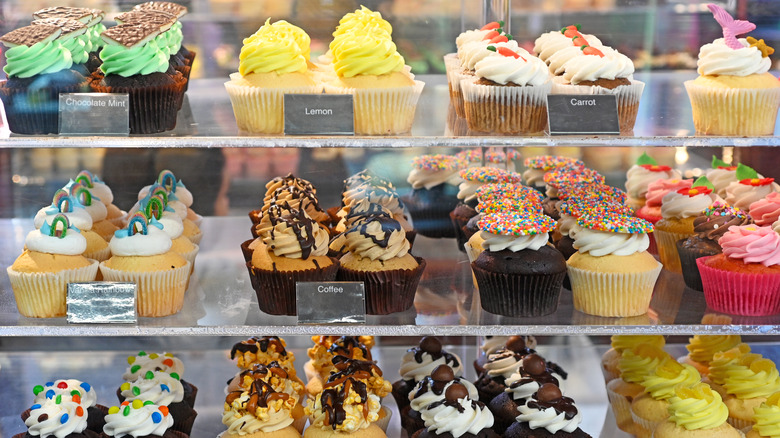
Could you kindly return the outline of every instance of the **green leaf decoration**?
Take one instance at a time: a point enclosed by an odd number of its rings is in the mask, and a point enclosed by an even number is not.
[[[714,155],[712,156],[712,160],[711,167],[714,169],[720,167],[729,167],[729,164],[719,159]]]
[[[637,160],[636,164],[641,166],[642,165],[657,165],[657,161],[645,153],[643,153]]]
[[[692,187],[701,187],[703,186],[709,189],[714,190],[714,186],[713,185],[706,177],[707,176],[701,176],[693,182]]]
[[[739,182],[746,179],[751,179],[758,178],[758,174],[754,169],[750,167],[740,163],[737,167],[736,172],[736,177]]]

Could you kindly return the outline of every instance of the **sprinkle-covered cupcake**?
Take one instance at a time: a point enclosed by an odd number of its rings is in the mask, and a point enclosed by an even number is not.
[[[526,168],[522,175],[526,185],[533,187],[543,192],[545,191],[544,175],[549,171],[556,168],[575,165],[573,166],[584,167],[584,162],[573,158],[561,156],[538,156],[525,159],[524,164]]]
[[[456,237],[448,214],[456,207],[458,202],[457,193],[457,187],[460,183],[459,172],[467,167],[468,163],[465,159],[453,156],[437,154],[438,155],[423,155],[414,158],[411,165],[412,169],[409,174],[407,180],[412,187],[412,192],[403,199],[412,217],[416,231],[423,236],[435,238],[448,237]]]

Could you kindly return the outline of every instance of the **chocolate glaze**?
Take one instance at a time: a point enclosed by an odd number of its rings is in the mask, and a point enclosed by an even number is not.
[[[275,204],[280,205],[284,205],[288,204],[288,199],[286,199],[279,201],[280,196],[285,193],[289,193],[290,195],[289,199],[301,200],[301,209],[305,209],[309,207],[309,203],[318,213],[326,213],[319,205],[318,201],[314,192],[294,186],[285,186],[279,188],[274,191],[269,202],[269,206]]]
[[[313,193],[315,192],[313,185],[309,181],[295,176],[291,173],[289,173],[285,176],[280,176],[272,179],[267,185],[272,186],[277,184],[275,183],[280,183],[284,186],[293,186],[297,187],[302,190]]]
[[[439,341],[438,348],[431,348],[425,343],[426,339],[434,339],[438,342],[438,339],[434,337],[424,337],[421,341],[420,346],[409,349],[408,352],[414,352],[414,358],[417,363],[423,363],[423,353],[428,353],[434,361],[444,357],[446,363],[455,369],[460,366],[459,360],[452,354],[441,349],[441,344]]]
[[[369,210],[362,211],[352,210],[346,215],[345,220],[347,224],[358,225],[377,218],[392,218],[391,214],[387,212],[385,208],[379,204],[374,203],[370,203],[368,209]]]
[[[538,393],[533,396],[534,398],[530,400],[526,403],[527,406],[534,409],[546,409],[553,408],[557,414],[563,413],[568,421],[569,420],[575,417],[578,411],[574,404],[573,399],[566,397],[562,397],[559,399],[552,401],[543,402],[536,399]]]
[[[286,350],[281,340],[278,336],[266,336],[262,337],[254,337],[236,344],[232,347],[230,355],[231,359],[235,359],[236,353],[240,352],[242,354],[249,352],[256,354],[260,351],[267,352],[269,347],[273,346],[276,352],[281,356],[287,357]]]
[[[338,386],[324,389],[320,398],[323,411],[327,414],[327,420],[326,425],[331,426],[333,430],[336,430],[338,425],[342,424],[346,417],[346,412],[343,405],[349,394],[350,389],[357,393],[363,406],[362,412],[366,418],[368,416],[369,410],[367,405],[368,401],[368,394],[366,384],[352,377],[348,377]]]
[[[267,408],[268,404],[276,400],[287,400],[290,396],[285,393],[277,393],[269,383],[259,379],[253,382],[248,391],[249,398],[245,405],[245,409],[250,412],[255,412],[259,408]],[[243,394],[243,390],[237,390],[229,393],[224,401],[229,405]]]
[[[370,351],[365,345],[361,343],[357,337],[349,336],[342,336],[332,342],[331,346],[328,348],[328,352],[334,356],[344,356],[348,358],[354,358],[354,350],[358,350],[362,352],[363,358],[365,360],[371,361],[372,359]]]
[[[377,245],[382,248],[387,248],[391,234],[394,232],[401,232],[403,231],[400,223],[391,217],[382,216],[379,216],[356,226],[346,233],[358,232],[365,237],[370,239]],[[368,232],[368,225],[374,222],[378,222],[381,226],[381,238],[375,236]]]
[[[273,361],[267,364],[254,364],[251,369],[243,371],[239,374],[240,383],[245,381],[245,377],[250,377],[251,381],[267,379],[271,375],[275,375],[283,379],[288,379],[288,372],[276,361]]]
[[[301,258],[305,260],[309,258],[316,242],[314,234],[314,221],[305,214],[304,210],[290,209],[280,216],[276,216],[276,209],[274,214],[269,214],[272,210],[269,208],[268,212],[272,227],[270,235],[273,240],[276,225],[283,222],[292,230],[295,235],[301,250]],[[274,249],[275,245],[271,244],[268,248]],[[306,231],[304,236],[303,230]]]
[[[326,388],[336,386],[342,384],[347,378],[352,377],[363,380],[367,380],[372,377],[382,377],[382,372],[375,362],[371,361],[352,359],[342,355],[333,357],[332,361],[338,371],[332,372],[324,386]]]

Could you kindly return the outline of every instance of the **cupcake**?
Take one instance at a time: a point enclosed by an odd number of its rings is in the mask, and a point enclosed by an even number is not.
[[[552,240],[555,246],[562,254],[567,261],[577,250],[574,246],[574,240],[571,234],[572,230],[577,224],[578,219],[586,214],[611,213],[620,212],[627,215],[631,213],[630,207],[616,201],[609,196],[604,196],[607,186],[597,185],[592,187],[592,191],[585,192],[580,194],[573,194],[562,201],[557,201],[554,208],[559,217],[556,223],[556,227],[552,234]],[[563,287],[570,288],[566,282]],[[647,236],[652,239],[651,235]]]
[[[244,436],[258,433],[262,436],[285,437],[299,437],[306,420],[301,400],[304,390],[301,382],[290,378],[288,371],[273,361],[267,364],[255,364],[252,368],[241,373],[242,383],[239,387],[230,390],[225,400],[222,422],[228,427],[226,434],[221,436]]]
[[[414,386],[407,399],[405,408],[401,410],[402,420],[402,425],[408,436],[412,436],[419,431],[424,430],[426,425],[421,413],[426,412],[427,418],[430,418],[430,412],[427,412],[429,407],[442,404],[445,400],[447,391],[454,385],[462,386],[470,399],[474,400],[478,398],[477,390],[470,382],[459,376],[457,372],[447,365],[442,364],[437,366]]]
[[[613,335],[611,338],[611,347],[602,357],[602,373],[604,374],[605,384],[620,377],[620,371],[618,364],[623,351],[631,349],[641,344],[648,344],[654,346],[659,349],[663,349],[665,345],[665,338],[660,335]]]
[[[723,251],[719,244],[720,237],[732,226],[743,226],[753,223],[751,216],[738,209],[733,208],[720,202],[716,202],[703,211],[694,221],[694,235],[684,240],[678,240],[676,244],[681,264],[682,272],[686,285],[690,288],[699,291],[703,290],[701,279],[696,263],[697,258],[719,254]]]
[[[533,187],[542,192],[545,191],[544,175],[549,171],[556,168],[569,166],[584,167],[584,162],[573,158],[561,156],[538,156],[525,159],[524,164],[526,168],[522,175],[524,181],[526,185]]]
[[[349,336],[313,336],[314,346],[307,350],[307,355],[311,359],[304,364],[304,370],[308,379],[306,388],[312,398],[322,391],[323,384],[335,370],[334,360],[335,356],[343,356],[349,359],[372,360],[370,348],[374,345],[373,336],[361,336],[357,337]]]
[[[467,124],[470,131],[504,134],[533,134],[543,132],[547,127],[546,97],[550,92],[552,86],[547,73],[545,64],[535,56],[505,47],[490,45],[481,50],[494,51],[495,55],[487,56],[475,64],[475,76],[462,79],[460,84],[463,94]]]
[[[746,432],[746,438],[769,438],[777,434],[778,426],[780,426],[780,393],[775,393],[769,397],[766,401],[759,406],[754,408],[754,418],[755,422],[750,430]]]
[[[719,159],[713,154],[711,164],[711,168],[706,171],[705,176],[710,180],[714,187],[715,192],[722,198],[726,199],[726,187],[733,182],[737,181],[736,172],[738,166],[734,165],[730,165]],[[759,178],[763,178],[760,175]]]
[[[309,404],[305,409],[310,418],[310,423],[303,436],[309,438],[345,436],[374,437],[387,437],[381,428],[375,424],[379,418],[381,408],[379,396],[368,391],[367,384],[361,381],[354,376],[347,376],[342,379],[327,384],[320,393],[316,395],[314,402]]]
[[[488,356],[500,350],[505,348],[507,344],[516,342],[520,339],[528,348],[533,349],[537,347],[537,339],[533,336],[484,336],[477,354],[477,358],[473,363],[474,369],[477,374],[478,375],[484,372],[484,366],[488,360]]]
[[[706,377],[709,373],[710,364],[715,354],[719,352],[727,351],[741,343],[741,336],[737,335],[695,335],[689,339],[686,348],[690,353],[678,360],[682,363],[692,365],[698,370],[701,375]],[[702,324],[711,325],[726,325],[732,323],[731,317],[723,315],[707,314],[702,319]]]
[[[672,358],[667,356],[652,373],[646,376],[640,383],[644,388],[644,393],[633,399],[631,406],[631,413],[634,424],[634,433],[639,438],[651,438],[656,427],[667,419],[669,415],[669,404],[668,399],[675,395],[675,388],[680,386],[691,387],[701,382],[701,377],[696,369],[689,365],[681,365]]]
[[[680,259],[677,249],[676,242],[682,239],[686,239],[694,235],[694,221],[699,214],[720,199],[714,192],[711,184],[705,177],[701,177],[693,183],[691,188],[680,189],[675,192],[670,192],[663,197],[661,208],[662,219],[655,224],[655,237],[661,262],[666,270],[681,273]]]
[[[134,400],[133,402],[127,401],[123,402],[118,406],[111,406],[106,417],[106,424],[103,429],[103,435],[109,438],[137,437],[160,438],[185,438],[189,435],[172,429],[173,419],[165,406],[158,406],[151,402],[145,403],[140,400]]]
[[[418,346],[409,349],[402,357],[399,372],[401,379],[393,383],[392,393],[403,419],[403,411],[409,404],[409,395],[417,384],[426,377],[431,375],[434,369],[441,365],[448,365],[456,377],[460,377],[463,373],[462,362],[458,356],[444,350],[440,340],[432,336],[426,336],[421,339]]]
[[[168,42],[170,46],[171,57],[169,61],[172,66],[183,74],[189,80],[189,72],[185,67],[192,67],[197,52],[190,50],[182,44],[183,38],[181,21],[177,20],[168,32]],[[134,6],[133,10],[161,12],[172,15],[179,19],[188,13],[188,8],[182,5],[171,2],[154,0],[145,2]]]
[[[657,161],[644,152],[637,160],[637,162],[627,171],[626,192],[628,196],[628,203],[634,210],[638,210],[646,204],[646,196],[648,192],[650,183],[660,180],[676,180],[681,178],[679,171],[675,170],[668,166],[658,165]]]
[[[277,336],[266,336],[262,337],[253,337],[235,344],[231,349],[230,356],[231,360],[236,360],[237,367],[241,370],[246,370],[251,369],[254,364],[260,364],[269,363],[274,361],[287,370],[290,375],[295,376],[295,371],[294,364],[295,356],[293,352],[286,349],[286,342],[281,338]]]
[[[560,197],[559,192],[577,187],[581,187],[583,192],[587,193],[587,188],[592,186],[594,192],[598,189],[604,190],[604,176],[592,169],[575,165],[556,168],[546,172],[544,176],[545,188],[545,197],[542,202],[542,206],[544,214],[557,221],[560,217],[560,213],[557,206],[560,201]]]
[[[520,438],[530,436],[569,437],[576,438],[586,438],[590,436],[579,428],[583,416],[571,398],[563,396],[561,390],[554,383],[545,383],[539,389],[525,404],[518,407],[519,414],[516,418],[516,422],[511,425],[504,434],[504,438]]]
[[[745,355],[735,363],[728,366],[723,379],[723,388],[727,394],[722,398],[729,411],[728,422],[737,429],[745,429],[755,424],[754,409],[766,401],[768,397],[780,390],[780,375],[774,362],[758,355]]]
[[[169,373],[165,371],[153,371],[149,370],[142,374],[135,380],[125,382],[119,387],[118,394],[120,403],[127,401],[133,402],[137,400],[143,403],[151,402],[157,406],[167,408],[173,420],[172,429],[189,435],[196,417],[197,413],[189,404],[184,401],[184,389],[178,374],[174,372]],[[109,420],[106,417],[107,425]]]
[[[143,187],[138,194],[138,201],[142,200],[156,194],[158,188],[164,189],[167,195],[166,201],[175,205],[174,209],[183,220],[187,219],[195,223],[198,227],[202,221],[202,217],[192,210],[194,199],[192,192],[188,189],[181,180],[176,178],[172,171],[165,169],[159,173],[155,184]],[[197,244],[198,242],[192,242]]]
[[[332,361],[335,368],[323,383],[324,391],[348,379],[352,379],[357,383],[361,383],[366,385],[366,390],[369,395],[374,395],[379,398],[380,402],[392,391],[392,384],[388,381],[384,379],[382,370],[377,366],[376,362],[369,360],[351,359],[344,356],[335,356]],[[380,406],[380,410],[378,413],[378,418],[374,424],[380,428],[383,432],[386,432],[393,412],[388,407]]]
[[[649,244],[647,234],[653,231],[652,225],[644,220],[615,213],[599,212],[595,214],[581,216],[570,232],[574,242],[573,246],[578,251],[567,260],[567,272],[571,283],[575,309],[591,315],[624,317],[641,315],[647,312],[655,283],[662,267],[647,251]]]
[[[32,389],[35,396],[34,403],[42,405],[48,400],[55,400],[58,396],[62,398],[69,398],[77,401],[86,412],[87,422],[87,429],[99,434],[102,430],[105,420],[104,418],[108,411],[107,407],[97,403],[97,396],[92,386],[85,382],[73,379],[62,379],[48,382],[43,385],[37,385]],[[25,412],[22,415],[22,420],[26,422],[31,413]]]
[[[340,265],[337,277],[338,281],[361,281],[365,284],[366,302],[366,313],[376,315],[382,315],[406,310],[412,306],[418,283],[426,264],[422,258],[412,256],[409,252],[410,246],[400,225],[395,219],[385,216],[377,216],[357,226],[346,232],[346,242],[349,252],[340,258]]]
[[[91,194],[93,198],[98,200],[106,206],[107,214],[105,220],[117,227],[124,225],[124,219],[126,213],[113,204],[114,197],[111,188],[97,176],[86,170],[82,170],[74,179],[74,183],[79,183],[85,187]],[[107,240],[110,240],[110,235]]]
[[[471,398],[467,387],[459,383],[451,383],[444,391],[444,396],[441,401],[429,404],[419,411],[425,427],[414,434],[411,438],[470,438],[474,437],[495,438],[500,436],[491,429],[494,421],[493,416],[484,404]],[[435,382],[440,384],[444,382]]]
[[[548,65],[553,64],[554,68],[557,68],[560,61],[556,61],[556,59],[565,57],[565,53],[558,52],[571,52],[575,53],[583,44],[594,47],[602,47],[603,45],[599,39],[595,35],[579,33],[581,29],[580,25],[569,25],[559,30],[551,31],[542,35],[535,40],[533,51],[538,57]]]
[[[113,200],[113,195],[110,188],[97,178],[87,171],[81,171],[76,178],[67,184],[63,189],[67,190],[80,201],[80,202],[90,214],[93,220],[93,229],[108,242],[119,227],[117,223],[117,219],[125,214],[112,204]]]
[[[282,134],[284,130],[284,121],[283,102],[285,94],[318,94],[321,88],[307,66],[308,57],[303,56],[309,48],[300,46],[298,41],[279,28],[279,22],[272,24],[269,19],[252,37],[245,39],[240,56],[239,71],[230,75],[230,81],[224,84],[228,92],[239,129],[248,133]]]
[[[191,269],[191,273],[194,268],[195,259],[199,251],[199,246],[195,244],[183,234],[184,228],[183,221],[175,214],[174,210],[165,204],[165,198],[160,194],[148,197],[138,203],[140,208],[149,220],[153,218],[163,225],[163,231],[171,238],[172,242],[171,251],[179,255],[189,262]]]
[[[129,222],[127,228],[117,231],[109,244],[113,256],[100,264],[100,270],[105,280],[133,282],[137,284],[137,310],[139,316],[168,316],[176,313],[182,308],[187,282],[191,268],[190,263],[179,255],[170,251],[172,244],[171,238],[162,230],[162,225],[153,218],[148,221],[142,212],[137,212]]]
[[[333,74],[323,76],[325,94],[352,94],[354,101],[354,109],[355,133],[359,135],[391,135],[408,133],[411,129],[417,102],[424,86],[423,82],[414,80],[412,75],[406,70],[404,57],[399,54],[390,34],[392,27],[378,16],[378,21],[382,21],[381,27],[343,22],[339,26],[334,34],[334,39],[330,46],[333,62]]]
[[[85,32],[75,39],[62,45],[69,49],[74,64],[74,69],[83,70],[83,74],[88,75],[95,71],[100,65],[98,54],[103,45],[100,35],[106,28],[102,23],[105,14],[102,10],[96,9],[61,6],[55,6],[41,9],[33,13],[34,23],[49,20],[60,22],[64,20],[71,20],[79,22],[85,25]],[[81,61],[82,54],[73,55],[74,50],[70,50],[71,48],[78,52],[82,50],[87,52],[87,60]]]
[[[780,100],[780,82],[768,72],[772,63],[768,56],[773,52],[762,40],[737,38],[737,36],[755,30],[755,25],[747,21],[735,20],[722,7],[712,4],[708,6],[723,31],[723,37],[701,47],[697,63],[699,76],[694,80],[684,82],[691,102],[696,133],[707,135],[731,135],[746,136],[769,135],[773,133]]]
[[[195,400],[198,390],[196,386],[188,382],[183,379],[185,370],[183,362],[171,353],[148,353],[144,351],[140,351],[135,355],[127,356],[128,367],[122,376],[124,382],[130,382],[135,381],[144,376],[147,371],[163,371],[169,373],[175,373],[179,376],[179,380],[184,390],[184,400],[190,407],[194,407]]]
[[[554,229],[555,221],[545,215],[526,215],[519,213],[495,213],[484,216],[479,223],[483,240],[482,246],[486,249],[471,264],[480,292],[481,307],[485,310],[492,313],[508,316],[539,316],[549,314],[556,310],[564,276],[566,272],[566,262],[561,253],[548,243],[548,233]]]
[[[661,210],[663,197],[667,194],[682,189],[691,188],[693,181],[692,179],[661,179],[653,182],[648,185],[645,203],[642,207],[635,211],[634,215],[649,222],[655,226],[662,218]],[[655,240],[655,236],[650,234],[650,245],[647,251],[654,255],[658,254],[658,248]]]
[[[56,396],[44,400],[40,403],[35,403],[29,410],[29,414],[25,420],[27,432],[14,435],[13,438],[23,438],[59,436],[71,438],[98,438],[102,436],[99,432],[95,432],[87,428],[88,420],[88,415],[86,408],[82,405],[80,396],[66,397]]]
[[[512,342],[508,343],[506,347],[489,356],[487,361],[484,366],[484,372],[479,375],[475,383],[479,394],[480,400],[485,403],[489,403],[497,396],[503,393],[507,388],[507,380],[520,369],[524,357],[536,352],[526,345],[522,339],[515,338]],[[553,369],[559,375],[565,378],[568,374],[555,364],[549,362],[548,366]]]
[[[669,418],[654,429],[653,438],[681,438],[701,436],[735,438],[743,437],[742,433],[727,423],[728,411],[719,394],[713,391],[708,385],[701,383],[691,387],[676,387],[673,396],[668,399],[669,405]]]
[[[744,343],[740,343],[727,350],[714,353],[709,367],[707,376],[702,380],[711,386],[713,390],[717,392],[724,398],[728,395],[723,385],[724,385],[727,374],[735,369],[741,363],[749,363],[762,357],[752,352],[750,346]]]
[[[524,405],[526,401],[539,391],[544,384],[554,384],[564,393],[564,378],[553,369],[547,366],[545,359],[534,353],[524,357],[520,368],[513,375],[506,379],[506,390],[492,399],[488,405],[495,418],[494,430],[502,435],[515,421],[519,407]]]
[[[772,228],[749,225],[732,227],[718,240],[724,252],[716,256],[698,258],[696,262],[701,274],[705,300],[711,309],[726,313],[742,315],[772,315],[780,313],[780,297],[777,293],[780,283],[780,236]]]
[[[461,72],[462,68],[461,63],[461,52],[463,47],[469,43],[483,41],[495,31],[497,35],[499,34],[504,22],[498,21],[488,23],[479,29],[472,29],[463,32],[456,37],[456,53],[449,53],[444,56],[444,60],[449,93],[450,99],[450,103],[453,107],[458,118],[465,118],[465,113],[463,103],[463,98],[460,86]]]
[[[60,93],[75,93],[85,91],[88,86],[88,80],[80,73],[72,69],[73,61],[70,51],[63,46],[62,42],[78,37],[78,33],[84,31],[69,27],[63,30],[60,26],[49,24],[41,24],[27,26],[14,30],[0,37],[0,42],[8,48],[4,53],[7,64],[3,69],[9,79],[0,83],[0,98],[4,106],[10,132],[21,134],[45,134],[58,133],[58,101]]]
[[[726,188],[726,202],[734,207],[744,210],[746,213],[750,213],[750,206],[757,201],[766,197],[772,193],[780,192],[780,185],[774,182],[774,178],[763,178],[753,169],[745,165],[739,164],[736,171],[736,176],[737,180],[730,183]]]
[[[25,240],[25,250],[7,270],[19,313],[27,317],[48,318],[66,315],[66,306],[67,284],[72,283],[92,281],[96,278],[98,261],[86,259],[83,255],[88,242],[63,214],[57,214],[50,223],[44,222],[40,229],[29,232]]]
[[[102,63],[98,72],[93,73],[90,85],[93,92],[106,93],[128,93],[130,103],[129,126],[131,134],[142,134],[157,133],[173,129],[176,124],[176,116],[187,81],[178,71],[171,75],[167,73],[170,68],[168,58],[156,42],[154,38],[161,33],[163,26],[151,23],[131,24],[118,25],[104,31],[101,35],[106,44],[100,52]]]
[[[446,155],[423,155],[414,158],[407,180],[412,187],[412,192],[404,198],[404,202],[409,210],[414,223],[415,230],[421,235],[434,238],[447,237],[456,237],[448,215],[458,204],[457,187],[460,183],[459,171],[466,168],[468,164],[464,159]]]

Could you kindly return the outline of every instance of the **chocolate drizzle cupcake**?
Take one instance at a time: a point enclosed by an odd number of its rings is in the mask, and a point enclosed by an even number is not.
[[[433,370],[442,365],[446,365],[451,368],[456,376],[461,376],[463,372],[461,361],[459,357],[444,350],[440,340],[432,335],[421,338],[419,345],[409,349],[403,356],[399,372],[401,379],[393,384],[393,394],[400,412],[409,405],[409,395],[419,382],[432,374]]]
[[[518,407],[519,414],[514,422],[503,435],[505,438],[536,437],[590,437],[578,427],[581,421],[581,414],[571,398],[563,396],[560,389],[554,383],[545,383],[526,403]]]
[[[503,392],[506,388],[506,379],[509,378],[518,371],[525,356],[535,353],[535,350],[527,347],[522,337],[516,337],[509,340],[506,347],[488,356],[488,360],[485,364],[483,373],[480,374],[475,384],[479,392],[480,401],[484,403],[489,403],[495,397]]]
[[[754,223],[753,219],[744,211],[738,208],[733,208],[727,204],[715,203],[703,211],[693,222],[695,234],[687,239],[676,241],[677,248],[680,258],[685,284],[692,289],[701,291],[703,288],[700,274],[696,265],[696,259],[707,256],[711,256],[723,253],[718,240],[732,226],[748,225]]]
[[[425,423],[422,418],[421,414],[428,406],[443,401],[449,387],[456,384],[465,388],[468,396],[472,399],[478,399],[478,394],[476,389],[470,382],[459,376],[461,370],[445,365],[437,365],[432,372],[417,383],[407,397],[407,404],[404,408],[400,409],[402,426],[407,432],[409,436],[420,430],[425,428]]]

